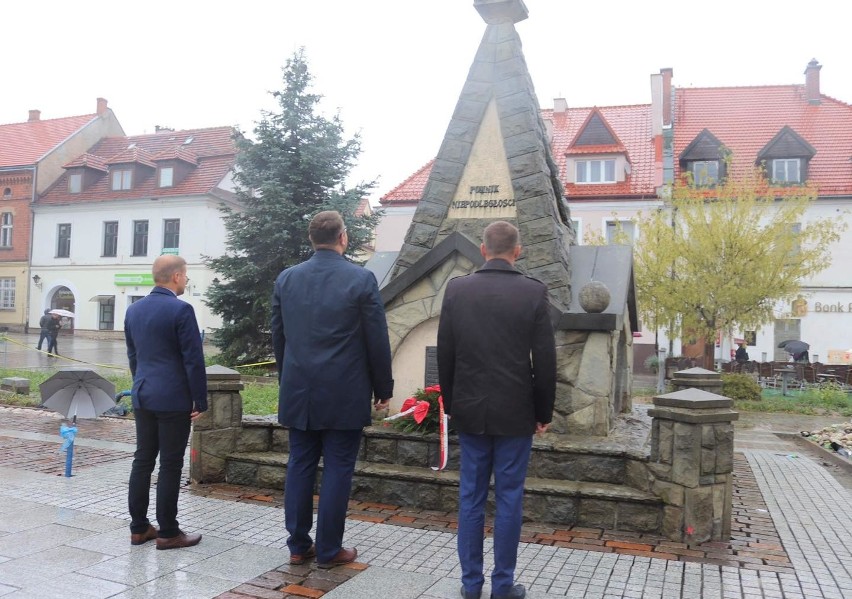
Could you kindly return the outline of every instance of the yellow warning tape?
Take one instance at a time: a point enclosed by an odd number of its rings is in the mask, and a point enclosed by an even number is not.
[[[276,363],[273,361],[264,361],[266,362],[261,362],[250,364],[246,364],[233,366],[233,368],[244,368],[256,366],[260,366],[272,364]]]
[[[32,351],[56,358],[68,361],[95,366],[112,369],[129,371],[129,367],[105,364],[93,363],[40,350],[33,348],[28,345],[15,340],[7,336],[0,336],[0,340],[6,341]]]

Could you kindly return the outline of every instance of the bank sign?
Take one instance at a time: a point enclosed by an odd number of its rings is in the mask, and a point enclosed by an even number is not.
[[[117,286],[154,286],[153,273],[135,273],[123,274],[119,273],[114,275],[114,284]]]

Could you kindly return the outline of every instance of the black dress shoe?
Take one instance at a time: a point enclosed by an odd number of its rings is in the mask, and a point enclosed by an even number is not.
[[[157,538],[158,533],[158,529],[152,525],[149,524],[148,528],[145,532],[141,533],[131,533],[131,545],[140,545]]]
[[[299,554],[291,553],[289,563],[292,565],[303,565],[307,561],[315,557],[316,555],[315,545],[311,545],[309,549],[303,553]]]
[[[196,545],[200,542],[202,535],[197,533],[187,533],[179,532],[179,534],[173,537],[167,538],[158,537],[156,543],[158,550],[163,550],[190,547]]]
[[[357,548],[344,548],[346,547],[340,549],[333,559],[328,562],[317,562],[317,567],[323,569],[329,569],[341,565],[353,562],[357,556]]]
[[[465,586],[461,586],[460,592],[462,599],[481,599],[481,590],[476,592],[472,591],[466,591],[464,587]]]
[[[493,593],[491,595],[491,599],[522,599],[526,596],[526,592],[525,587],[521,584],[516,584],[510,589],[508,593],[504,594],[497,595]]]

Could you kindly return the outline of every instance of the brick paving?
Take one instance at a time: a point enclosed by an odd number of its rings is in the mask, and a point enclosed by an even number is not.
[[[62,441],[58,434],[56,443],[15,438],[0,435],[0,467],[4,467],[48,474],[64,475],[65,469],[65,452],[60,452],[59,448]],[[76,443],[72,460],[72,473],[82,468],[88,468],[127,459],[127,453],[89,447]]]
[[[412,510],[376,503],[352,503],[345,544],[360,547],[359,562],[328,571],[288,566],[280,492],[221,485],[186,488],[181,496],[180,525],[206,535],[197,555],[190,550],[173,556],[182,560],[177,572],[144,563],[147,555],[161,556],[150,547],[134,548],[134,560],[127,560],[126,488],[133,434],[131,421],[100,419],[87,422],[83,438],[94,445],[79,447],[78,475],[70,479],[45,477],[25,463],[5,466],[5,472],[28,471],[29,476],[5,476],[0,489],[0,595],[28,588],[20,596],[33,597],[25,575],[31,567],[18,539],[18,527],[39,513],[57,509],[52,530],[95,535],[82,552],[70,541],[57,540],[58,549],[37,551],[36,585],[59,572],[56,560],[63,564],[63,585],[95,581],[129,588],[124,592],[98,595],[133,599],[167,587],[159,596],[186,596],[172,587],[189,584],[196,592],[190,596],[236,599],[279,597],[376,598],[386,596],[444,599],[458,596],[459,567],[455,553],[455,514]],[[816,462],[787,451],[746,450],[735,457],[733,528],[729,543],[682,545],[647,535],[526,523],[519,551],[517,579],[528,587],[530,599],[565,597],[638,599],[678,597],[761,598],[852,597],[852,518],[847,508],[851,496]],[[60,465],[58,419],[41,411],[0,408],[0,455],[30,456],[51,448]],[[77,561],[98,556],[99,563],[84,568],[60,557],[74,550]],[[115,527],[116,547],[99,538],[107,520]],[[246,575],[222,572],[239,560]],[[146,576],[158,576],[148,583],[132,566],[137,559]],[[485,539],[486,565],[493,559],[491,539]],[[111,439],[114,447],[105,450],[96,445],[99,439]],[[405,595],[389,594],[393,582],[406,590]],[[69,519],[93,524],[61,525]]]

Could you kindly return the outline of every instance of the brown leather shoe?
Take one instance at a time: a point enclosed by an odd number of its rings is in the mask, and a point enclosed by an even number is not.
[[[200,542],[202,535],[197,533],[188,533],[180,532],[177,536],[168,538],[157,538],[156,545],[158,550],[172,549],[190,547],[196,545]]]
[[[358,553],[356,548],[344,548],[346,547],[340,549],[333,559],[328,562],[317,562],[317,567],[323,569],[329,569],[338,566],[354,562]]]
[[[311,545],[309,549],[305,552],[301,554],[297,554],[291,553],[289,563],[292,565],[303,565],[307,561],[315,557],[316,555],[315,545]]]
[[[154,526],[149,524],[148,530],[143,533],[131,533],[131,545],[140,545],[157,538],[158,533],[158,529]]]

